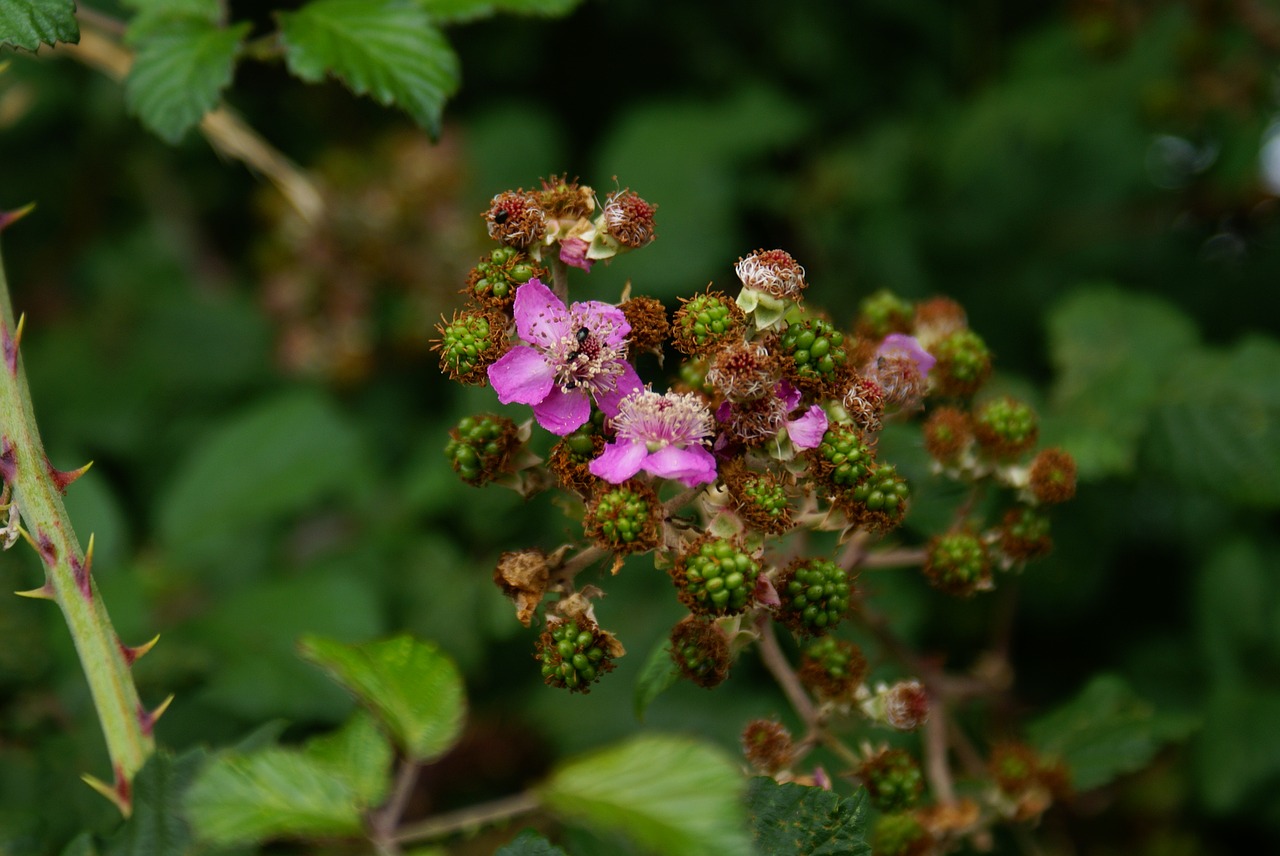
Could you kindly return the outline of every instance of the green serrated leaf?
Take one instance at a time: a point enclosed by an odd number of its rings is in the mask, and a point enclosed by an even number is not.
[[[711,853],[721,856],[744,856],[752,852],[746,829],[746,816],[740,800],[745,784],[736,765],[717,748],[690,739],[671,736],[642,736],[561,766],[536,792],[547,807],[565,817],[592,826],[619,831],[666,856],[694,856]]]
[[[357,645],[349,645],[313,636],[302,641],[302,655],[323,668],[368,706],[384,724],[409,756],[420,761],[428,761],[440,756],[454,744],[464,723],[466,708],[465,692],[460,673],[453,661],[436,646],[404,635],[389,639]]]
[[[865,790],[860,790],[847,799],[832,792],[793,783],[780,784],[768,777],[756,777],[749,782],[746,801],[751,820],[757,854],[764,856],[860,856],[871,853],[865,838],[867,811]]]
[[[1169,377],[1153,415],[1146,461],[1190,489],[1210,492],[1239,503],[1271,508],[1280,507],[1280,379],[1280,344],[1268,339],[1248,339],[1226,354],[1195,350],[1173,361]]]
[[[178,474],[173,486],[160,498],[159,532],[166,546],[180,552],[194,552],[218,538],[235,537],[245,525],[257,524],[310,507],[323,497],[339,493],[361,477],[364,456],[357,433],[329,401],[315,393],[288,393],[265,401],[219,425]]]
[[[1030,742],[1043,754],[1061,758],[1070,769],[1074,786],[1082,792],[1110,782],[1118,776],[1141,769],[1165,743],[1184,739],[1198,727],[1198,721],[1190,716],[1160,713],[1135,695],[1124,680],[1115,675],[1101,675],[1094,678],[1075,699],[1031,724],[1027,730]]]
[[[433,135],[438,135],[443,102],[456,92],[459,82],[459,63],[451,47],[423,9],[409,0],[314,0],[296,12],[279,14],[281,37],[286,50],[286,64],[292,73],[309,82],[318,82],[330,73],[358,94],[369,95],[381,104],[398,106]]]
[[[0,0],[0,46],[9,46],[35,51],[42,44],[53,46],[56,42],[79,43],[79,30],[75,15],[75,0]]]
[[[182,796],[209,757],[205,750],[194,750],[177,757],[162,751],[152,755],[133,781],[133,810],[131,816],[112,838],[104,852],[109,856],[182,856],[192,851],[192,833],[182,812]]]
[[[220,0],[125,0],[124,4],[137,13],[129,20],[125,38],[127,43],[134,46],[141,45],[149,35],[163,32],[176,20],[195,20],[210,24],[222,23],[223,9]]]
[[[361,830],[361,805],[346,780],[334,775],[329,764],[293,750],[273,748],[247,755],[229,752],[214,758],[199,774],[187,793],[183,804],[198,838],[208,843],[225,844],[260,841],[279,836],[313,837],[358,835]]]
[[[1047,442],[1062,444],[1075,458],[1081,479],[1090,480],[1131,472],[1148,416],[1177,357],[1196,346],[1197,332],[1187,317],[1159,299],[1124,292],[1108,284],[1081,287],[1055,308],[1048,319],[1050,352],[1059,374],[1052,396],[1051,412],[1046,415],[1042,432]]]
[[[515,839],[495,852],[493,856],[567,856],[564,850],[554,845],[534,830],[525,830]]]
[[[637,720],[643,721],[645,711],[654,700],[678,681],[680,676],[679,669],[671,658],[670,643],[664,638],[651,650],[642,667],[635,685],[633,706]]]
[[[433,20],[442,23],[453,23],[470,21],[490,17],[500,13],[554,17],[563,16],[578,6],[582,0],[416,0],[417,4],[427,12]]]
[[[225,29],[205,20],[184,17],[165,20],[163,25],[153,22],[148,24],[144,38],[139,39],[135,61],[125,82],[126,107],[154,132],[169,143],[176,143],[217,104],[224,88],[230,83],[241,41],[251,28],[247,22]]]
[[[361,709],[339,730],[313,739],[307,743],[305,750],[308,757],[327,766],[334,775],[346,781],[360,804],[365,808],[379,805],[386,796],[389,777],[395,754],[390,743],[379,729],[373,717]]]

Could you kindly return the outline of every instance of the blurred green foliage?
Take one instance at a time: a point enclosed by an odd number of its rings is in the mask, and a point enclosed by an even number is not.
[[[1037,835],[1043,853],[1265,853],[1280,833],[1280,346],[1280,228],[1272,138],[1280,17],[1263,4],[1208,2],[943,3],[669,5],[617,0],[587,4],[566,20],[498,19],[452,29],[463,81],[434,148],[403,118],[332,85],[305,87],[273,66],[243,65],[231,99],[252,126],[341,195],[319,230],[303,237],[273,190],[192,135],[171,149],[138,126],[121,87],[66,59],[15,54],[0,81],[0,208],[38,201],[38,211],[4,236],[9,279],[28,321],[23,353],[47,447],[56,466],[96,465],[66,496],[82,541],[96,531],[98,584],[127,643],[163,636],[135,670],[146,702],[178,694],[156,733],[173,750],[225,745],[278,717],[298,739],[346,718],[352,701],[296,653],[304,633],[355,642],[405,631],[434,640],[463,667],[474,712],[461,746],[427,774],[414,808],[424,813],[510,792],[541,776],[555,758],[634,733],[633,688],[648,653],[682,612],[665,578],[637,562],[613,580],[598,617],[632,652],[588,697],[543,688],[530,655],[533,641],[490,579],[499,551],[557,544],[578,535],[551,500],[461,485],[441,455],[447,429],[466,412],[499,409],[490,392],[449,386],[426,347],[435,318],[455,305],[466,269],[485,250],[480,214],[491,194],[564,171],[605,190],[614,178],[659,205],[657,243],[591,273],[587,287],[612,300],[624,283],[666,300],[731,281],[733,260],[758,246],[783,246],[806,265],[814,299],[847,324],[860,298],[883,286],[911,299],[943,293],[960,301],[997,356],[998,382],[1039,404],[1048,436],[1080,459],[1082,491],[1055,519],[1056,551],[1021,580],[1012,638],[1018,705],[974,726],[995,736],[1022,736],[1021,714],[1046,712],[1108,689],[1122,729],[1144,698],[1170,733],[1201,725],[1182,748],[1049,816]],[[0,853],[58,853],[81,829],[111,830],[112,809],[77,780],[107,767],[87,691],[57,612],[40,603],[0,599]],[[954,602],[907,573],[882,571],[863,583],[905,639],[963,670],[1008,602],[999,596]],[[680,684],[647,707],[646,726],[697,733],[731,746],[742,723],[785,707],[756,664],[747,661],[713,694]],[[932,492],[920,450],[886,435],[887,451],[924,497]],[[0,588],[27,589],[39,582],[35,557],[15,549],[0,563]],[[907,531],[925,532],[948,498],[915,508]]]

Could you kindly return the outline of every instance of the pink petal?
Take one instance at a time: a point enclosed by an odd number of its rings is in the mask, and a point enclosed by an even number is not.
[[[783,402],[785,409],[788,413],[796,408],[800,404],[801,398],[800,390],[795,387],[788,381],[784,379],[778,383],[775,389],[775,395]]]
[[[759,603],[766,606],[779,606],[781,602],[776,589],[767,577],[760,575],[757,579],[754,591],[754,599]]]
[[[565,238],[560,241],[560,250],[559,255],[562,262],[589,272],[593,263],[586,255],[590,245],[581,238]]]
[[[565,392],[554,386],[541,402],[534,404],[533,411],[540,425],[548,431],[561,436],[569,434],[587,422],[591,413],[590,401],[586,393],[580,390]]]
[[[728,421],[731,417],[733,411],[731,402],[725,399],[717,408],[714,415],[716,421],[723,423]]]
[[[657,477],[677,479],[688,488],[716,480],[716,463],[714,457],[701,445],[682,449],[674,446],[667,446],[649,455],[644,464],[644,469]]]
[[[618,307],[599,301],[587,301],[573,304],[573,311],[582,318],[585,325],[611,347],[620,347],[631,329],[625,315]],[[607,319],[610,323],[600,323]]]
[[[824,410],[819,405],[812,405],[804,415],[797,419],[786,423],[787,432],[794,446],[799,449],[812,449],[820,445],[828,426],[828,418]]]
[[[925,350],[915,338],[901,333],[891,333],[886,336],[877,349],[876,356],[882,356],[888,354],[896,354],[908,357],[915,363],[922,377],[925,377],[936,362],[936,358]]]
[[[610,417],[617,415],[619,404],[623,398],[635,392],[643,391],[643,385],[634,368],[624,360],[619,360],[624,372],[616,378],[616,384],[612,390],[606,391],[596,391],[595,396],[596,403],[605,414]]]
[[[569,313],[563,302],[545,285],[536,277],[517,288],[513,310],[518,335],[526,342],[534,343],[546,348],[563,337],[570,334],[571,324]]]
[[[543,356],[531,347],[516,346],[488,368],[488,377],[501,403],[537,404],[545,399],[553,387],[554,371]]]
[[[589,463],[589,472],[613,484],[620,484],[638,473],[648,453],[644,444],[624,441],[618,441],[606,445],[603,453]]]

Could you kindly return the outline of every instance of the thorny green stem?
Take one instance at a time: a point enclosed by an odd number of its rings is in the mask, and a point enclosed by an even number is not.
[[[441,838],[455,833],[468,831],[484,825],[516,817],[536,810],[540,804],[536,796],[528,791],[519,794],[445,813],[402,828],[396,832],[392,840],[397,843],[404,843]]]
[[[92,550],[87,557],[81,548],[66,511],[60,492],[70,479],[52,468],[46,457],[33,411],[6,278],[0,263],[0,310],[2,317],[3,362],[0,366],[0,473],[13,489],[12,499],[45,567],[45,584],[29,595],[54,600],[63,612],[91,692],[113,768],[115,787],[103,790],[127,817],[130,811],[130,781],[154,750],[153,715],[143,710],[129,665],[140,651],[123,646],[114,629],[91,573]]]

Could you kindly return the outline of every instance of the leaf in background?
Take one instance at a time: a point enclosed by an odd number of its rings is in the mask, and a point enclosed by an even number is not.
[[[1191,601],[1195,603],[1199,646],[1213,680],[1217,685],[1237,687],[1266,681],[1269,675],[1280,674],[1280,552],[1275,541],[1255,542],[1238,536],[1218,546],[1199,571],[1198,588]]]
[[[162,30],[175,20],[189,19],[216,25],[222,20],[223,10],[221,0],[122,0],[123,5],[134,10],[136,15],[129,19],[125,39],[128,44],[139,45],[151,33]]]
[[[1153,411],[1148,452],[1151,465],[1190,489],[1211,492],[1238,503],[1271,508],[1280,507],[1280,343],[1252,337],[1225,354],[1194,351],[1174,360],[1161,396]]]
[[[182,810],[181,798],[209,757],[205,750],[197,749],[176,757],[162,751],[153,754],[133,780],[133,811],[130,817],[111,839],[105,851],[108,856],[182,856],[192,851],[192,834]]]
[[[645,712],[654,700],[678,681],[680,673],[671,656],[669,639],[663,638],[653,648],[644,663],[635,684],[634,695],[634,709],[637,720],[643,721]]]
[[[324,669],[374,711],[409,755],[417,761],[429,761],[442,755],[455,743],[464,723],[467,703],[461,676],[452,660],[434,645],[403,636],[353,646],[311,635],[302,641],[302,656]]]
[[[83,832],[70,841],[59,854],[59,856],[98,856],[99,852],[96,846],[92,835],[87,832]]]
[[[201,770],[183,800],[189,819],[198,839],[215,844],[254,842],[281,836],[317,837],[359,835],[362,831],[361,804],[347,782],[335,775],[327,763],[291,749],[273,748],[247,755],[228,752],[215,757]]]
[[[158,526],[162,541],[172,550],[196,550],[202,542],[234,535],[242,527],[300,511],[347,488],[361,476],[365,458],[357,433],[328,400],[312,392],[289,392],[257,404],[252,410],[234,415],[210,434],[209,439],[194,452],[158,505],[160,512]]]
[[[1220,689],[1212,693],[1205,711],[1204,728],[1197,741],[1198,788],[1207,806],[1218,813],[1242,808],[1251,795],[1269,799],[1273,813],[1280,805],[1276,784],[1280,781],[1280,690],[1273,678],[1270,687],[1244,685]]]
[[[417,5],[426,11],[434,21],[442,23],[464,22],[492,16],[499,13],[553,17],[563,16],[579,5],[582,0],[416,0]]]
[[[757,852],[763,856],[860,856],[871,852],[865,840],[866,816],[866,791],[861,789],[849,798],[842,798],[833,792],[792,783],[780,784],[767,777],[755,777],[748,783],[747,800]]]
[[[1174,307],[1155,298],[1125,293],[1108,284],[1081,287],[1054,308],[1048,319],[1049,349],[1059,375],[1052,397],[1052,410],[1043,423],[1046,442],[1062,444],[1076,459],[1082,481],[1132,472],[1139,442],[1164,380],[1171,375],[1177,358],[1197,345],[1197,333],[1191,321]]]
[[[360,708],[340,730],[309,740],[304,751],[308,757],[327,766],[334,775],[344,780],[350,787],[358,803],[365,808],[378,806],[385,797],[394,756],[393,748],[369,713]]]
[[[552,844],[545,838],[533,829],[523,831],[516,839],[495,851],[494,856],[567,856],[564,850]]]
[[[79,39],[78,23],[75,18],[75,0],[0,0],[0,45],[22,48],[35,52],[41,43],[53,46],[55,42],[77,43]]]
[[[136,34],[136,59],[125,81],[125,101],[129,112],[139,117],[146,126],[169,143],[175,144],[218,103],[223,89],[230,83],[241,41],[249,31],[251,24],[243,23],[223,29],[214,23],[196,18],[182,17],[149,23],[143,34]]]
[[[1123,679],[1114,675],[1099,675],[1092,680],[1074,700],[1033,722],[1027,730],[1030,742],[1043,754],[1061,758],[1070,770],[1076,790],[1086,791],[1108,783],[1123,774],[1135,771],[1145,766],[1165,742],[1184,740],[1198,725],[1198,721],[1190,716],[1155,712],[1153,707],[1136,696]]]
[[[368,94],[383,105],[395,105],[409,114],[416,122],[434,136],[438,136],[443,102],[457,91],[459,83],[459,61],[448,42],[423,9],[409,0],[314,0],[295,12],[279,14],[281,35],[286,51],[286,62],[291,72],[307,82],[318,82],[331,73],[357,94]]]
[[[666,856],[698,856],[713,853],[719,856],[745,856],[752,852],[746,829],[745,811],[740,801],[744,784],[736,764],[713,746],[688,739],[668,736],[643,736],[560,766],[536,791],[546,806],[565,817],[593,826],[620,831]]]

